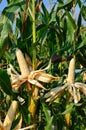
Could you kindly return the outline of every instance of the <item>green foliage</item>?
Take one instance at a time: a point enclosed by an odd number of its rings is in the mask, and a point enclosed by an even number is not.
[[[52,126],[53,116],[51,116],[51,112],[50,111],[44,103],[42,105],[43,109],[46,119],[46,123],[45,130],[52,130]]]
[[[11,84],[10,79],[7,73],[5,73],[7,72],[2,69],[0,69],[0,86],[3,91],[4,92],[9,95],[12,95],[13,94]]]
[[[32,119],[30,113],[28,109],[29,106],[28,99],[30,100],[32,91],[27,89],[27,85],[23,84],[20,88],[17,94],[13,93],[10,78],[6,71],[8,64],[12,64],[20,74],[20,69],[16,59],[15,52],[16,48],[21,49],[25,57],[25,53],[29,55],[31,61],[33,61],[33,51],[35,48],[35,69],[39,69],[43,68],[48,65],[50,59],[54,58],[54,62],[52,62],[51,67],[46,71],[55,76],[60,76],[61,80],[50,83],[43,85],[50,89],[56,87],[61,86],[65,84],[68,71],[69,60],[67,60],[68,56],[76,56],[76,69],[81,69],[81,65],[83,71],[86,70],[86,29],[85,25],[82,25],[82,17],[86,21],[86,6],[84,1],[80,0],[58,0],[49,11],[43,2],[39,11],[35,10],[36,37],[36,41],[37,42],[33,43],[33,31],[32,27],[33,23],[32,2],[31,0],[27,5],[27,0],[7,0],[8,5],[2,12],[0,16],[0,67],[1,65],[0,72],[0,93],[1,91],[0,104],[1,102],[0,109],[1,113],[4,113],[1,118],[5,116],[5,111],[8,111],[9,106],[6,102],[6,96],[9,95],[13,98],[9,99],[12,101],[14,98],[17,100],[18,95],[24,99],[25,101],[23,105],[19,101],[18,108],[18,116],[14,120],[12,127],[12,130],[18,124],[21,113],[24,121],[22,126],[27,126],[32,123]],[[45,103],[45,99],[42,96],[48,92],[39,90],[38,96],[36,100],[39,105],[37,106],[38,110],[36,112],[36,119],[35,123],[37,123],[37,128],[39,129],[52,130],[52,125],[56,130],[69,129],[84,130],[86,125],[86,104],[85,97],[81,93],[81,99],[77,105],[72,103],[72,99],[69,98],[67,91],[64,91],[63,95],[52,102],[52,104]],[[65,114],[69,114],[70,112],[71,116],[70,121],[72,122],[70,126],[67,125],[65,118]],[[82,74],[77,73],[75,76],[77,82],[78,81],[83,82]],[[77,20],[74,16],[75,11],[78,6],[80,11]],[[67,103],[69,103],[69,107],[66,109]],[[41,98],[44,102],[39,102]],[[36,1],[35,6],[37,6],[37,0]],[[33,90],[33,86],[29,86],[32,88]]]

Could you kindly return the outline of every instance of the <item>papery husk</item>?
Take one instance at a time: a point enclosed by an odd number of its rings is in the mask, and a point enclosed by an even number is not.
[[[59,79],[61,78],[57,77],[51,75],[44,72],[38,72],[35,77],[35,79],[38,79],[36,80],[46,83],[50,83],[48,82],[54,81]]]
[[[74,86],[73,88],[73,93],[74,103],[78,103],[80,101],[80,97],[79,99],[77,94],[79,93],[78,92]]]
[[[66,88],[67,88],[67,84],[62,87],[57,87],[50,90],[50,92],[46,93],[44,96],[44,98],[48,98],[46,100],[46,102],[50,102],[50,103],[54,101],[55,99],[60,97],[63,93]]]
[[[55,94],[55,95],[50,97],[46,99],[46,102],[50,102],[48,103],[50,104],[57,98],[61,97],[64,91],[63,89],[60,93]]]
[[[86,84],[77,82],[75,84],[76,89],[77,87],[82,93],[83,91],[83,93],[86,97]]]
[[[31,125],[17,130],[25,130],[32,129],[36,127],[36,124]]]
[[[58,87],[52,89],[47,93],[44,95],[44,98],[46,98],[56,95],[56,94],[61,92],[62,91],[67,88],[68,85],[66,83],[66,85]]]
[[[12,101],[11,105],[8,111],[4,121],[3,126],[7,129],[5,130],[10,130],[12,125],[13,120],[15,116],[18,105],[17,101],[13,100],[15,101]]]
[[[33,85],[37,86],[37,87],[45,90],[49,90],[45,88],[42,84],[35,80],[32,80],[28,79],[29,80],[27,81]]]

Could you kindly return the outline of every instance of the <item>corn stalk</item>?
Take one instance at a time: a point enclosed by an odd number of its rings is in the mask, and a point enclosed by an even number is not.
[[[31,96],[31,99],[29,100],[30,104],[29,104],[28,108],[31,114],[32,123],[35,124],[36,123],[35,119],[35,115],[37,106],[37,102],[38,92],[38,88],[37,87],[33,85],[32,88],[33,88]],[[33,39],[33,44],[37,43],[36,42],[36,26],[35,13],[35,0],[32,0],[32,15],[33,13],[32,22],[33,22],[32,25],[32,39],[33,37],[32,41]],[[32,69],[35,70],[36,68],[36,49],[33,45],[33,51],[32,64]],[[37,127],[33,128],[35,130],[36,128]]]

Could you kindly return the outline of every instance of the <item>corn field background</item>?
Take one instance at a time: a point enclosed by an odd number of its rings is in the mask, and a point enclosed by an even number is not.
[[[49,8],[45,6],[44,1],[40,0],[7,0],[7,6],[3,10],[0,16],[0,130],[56,130],[86,130],[86,27],[83,23],[83,19],[86,23],[86,0],[46,0],[51,3]],[[79,9],[76,15],[77,10],[77,6]],[[4,0],[0,0],[0,4],[1,2]]]

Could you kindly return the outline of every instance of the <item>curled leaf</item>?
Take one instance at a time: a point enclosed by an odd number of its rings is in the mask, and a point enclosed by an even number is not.
[[[84,95],[86,95],[86,84],[82,83],[80,83],[76,82],[75,85],[76,89],[77,88],[82,92],[83,92]]]

